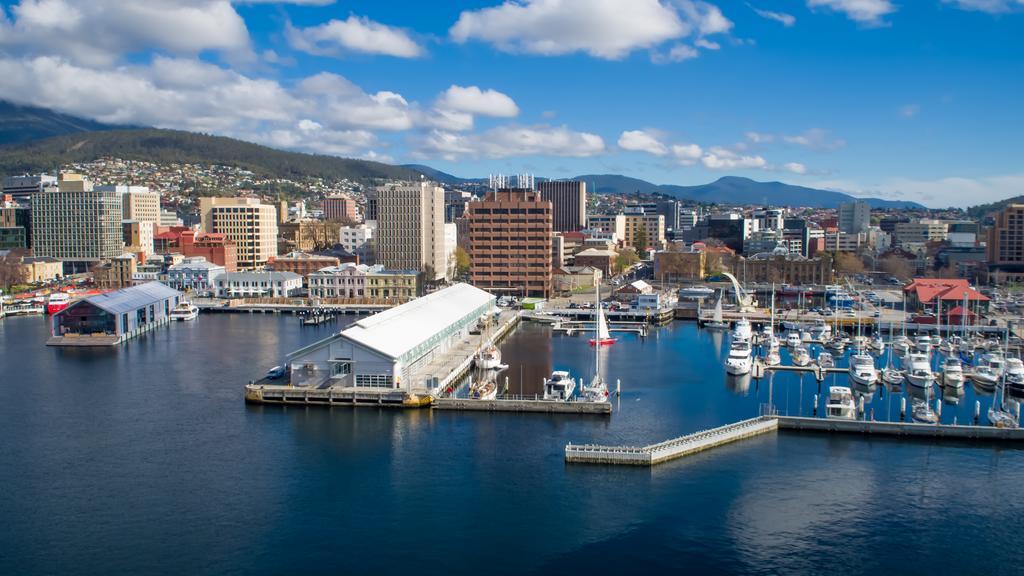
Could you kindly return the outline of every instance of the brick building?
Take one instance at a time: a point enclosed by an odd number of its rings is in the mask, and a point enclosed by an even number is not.
[[[489,192],[482,201],[470,203],[468,212],[469,228],[468,252],[471,260],[470,277],[473,285],[492,292],[529,297],[548,297],[551,291],[552,271],[551,261],[552,231],[552,203],[542,199],[539,192],[523,189],[504,189],[494,192]]]

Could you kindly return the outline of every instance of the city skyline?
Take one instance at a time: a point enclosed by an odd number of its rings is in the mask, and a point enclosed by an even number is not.
[[[466,2],[456,6],[312,0],[284,2],[204,0],[113,6],[104,1],[27,0],[0,3],[0,97],[105,121],[218,133],[280,148],[403,163],[418,162],[462,176],[528,171],[553,178],[590,173],[620,173],[658,183],[699,184],[727,174],[837,190],[857,195],[912,200],[934,207],[976,204],[1020,194],[1024,180],[1013,145],[1024,123],[1013,98],[1021,89],[1019,37],[1024,30],[1024,4],[1018,0],[935,0],[899,4],[886,0],[821,0],[733,3],[680,0],[631,2],[627,12],[621,2],[560,0]]]

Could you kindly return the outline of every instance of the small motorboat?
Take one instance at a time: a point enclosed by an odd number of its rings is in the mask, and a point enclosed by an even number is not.
[[[543,399],[550,401],[567,401],[571,398],[576,386],[576,381],[570,375],[569,371],[559,371],[557,370],[552,372],[552,376],[544,381],[544,388]]]
[[[199,312],[199,308],[190,302],[182,301],[170,312],[170,318],[179,321],[188,321],[195,320],[198,316]]]
[[[731,345],[728,357],[726,358],[725,365],[726,372],[731,375],[743,375],[749,373],[752,368],[752,347],[748,340],[734,340]]]
[[[924,424],[936,424],[939,422],[939,418],[936,412],[929,406],[928,402],[921,400],[915,400],[912,406],[911,417],[916,422]]]
[[[856,404],[851,389],[845,386],[830,386],[828,400],[826,406],[826,417],[834,419],[856,420],[857,416]]]

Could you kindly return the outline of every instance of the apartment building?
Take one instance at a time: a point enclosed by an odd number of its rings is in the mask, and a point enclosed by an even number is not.
[[[536,186],[541,195],[541,199],[551,202],[553,230],[559,232],[569,232],[582,230],[587,224],[586,210],[587,200],[586,182],[558,180],[541,182]]]
[[[469,234],[470,278],[473,285],[490,292],[527,297],[548,297],[551,291],[552,269],[551,263],[552,241],[552,202],[543,199],[541,193],[525,189],[502,189],[487,194],[483,200],[469,204]]]
[[[33,255],[56,258],[64,262],[65,274],[85,272],[100,260],[114,258],[123,253],[122,216],[123,211],[121,195],[117,192],[95,190],[92,184],[77,174],[65,173],[59,178],[57,188],[45,187],[31,195],[31,216]]]
[[[233,198],[205,197],[200,199],[200,215],[202,230],[208,233],[224,234],[226,238],[234,242],[237,248],[237,267],[242,270],[252,270],[263,266],[271,258],[277,255],[277,238],[278,234],[277,211],[273,205],[262,204],[257,198]]]

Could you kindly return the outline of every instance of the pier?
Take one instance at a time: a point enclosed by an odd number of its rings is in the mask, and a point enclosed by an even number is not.
[[[593,334],[595,330],[594,322],[576,321],[569,321],[567,320],[554,323],[552,330],[559,333],[565,333],[566,335],[587,334]],[[608,325],[608,331],[612,333],[631,333],[636,334],[642,337],[646,337],[649,324],[641,322],[610,322]]]
[[[864,420],[848,420],[806,417],[777,416],[779,430],[803,432],[839,433],[869,436],[884,436],[991,441],[1024,442],[1024,428],[1000,428],[992,426],[960,425],[926,424],[910,422],[887,422]]]
[[[506,396],[491,400],[479,400],[464,398],[436,398],[431,406],[435,409],[446,410],[480,411],[495,412],[518,412],[609,415],[613,412],[611,402],[559,401],[543,400],[538,397],[526,398],[511,396]]]
[[[751,419],[694,433],[656,444],[640,447],[621,446],[581,445],[568,444],[565,448],[565,459],[567,463],[584,463],[641,466],[650,466],[687,456],[713,448],[775,431],[779,422],[773,417],[758,417]]]

